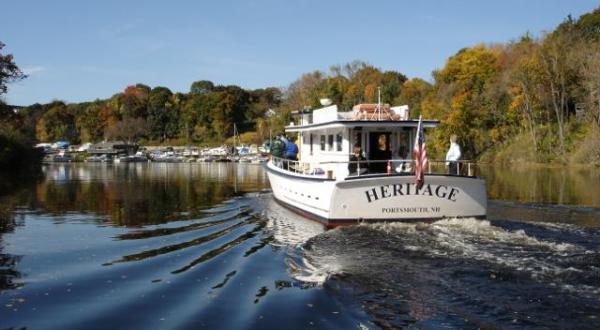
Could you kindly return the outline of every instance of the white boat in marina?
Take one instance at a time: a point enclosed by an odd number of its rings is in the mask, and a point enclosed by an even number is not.
[[[485,218],[487,207],[487,194],[484,180],[473,175],[475,167],[469,162],[459,162],[458,173],[448,174],[444,162],[429,161],[423,176],[424,182],[419,189],[416,183],[414,169],[417,169],[413,156],[415,137],[420,125],[427,130],[435,128],[440,122],[433,120],[408,120],[407,107],[392,107],[388,105],[362,104],[354,107],[352,111],[341,112],[336,105],[315,110],[311,113],[300,113],[300,123],[286,127],[286,133],[298,133],[299,162],[273,158],[265,164],[275,200],[287,207],[309,218],[320,221],[328,227],[360,222],[393,221],[422,221],[454,217],[470,217]],[[364,159],[350,162],[353,148],[361,148]]]
[[[244,145],[241,145],[236,147],[237,153],[238,155],[243,156],[247,156],[251,154],[250,148]]]
[[[211,148],[206,150],[201,154],[204,156],[214,156],[218,157],[219,156],[223,157],[229,155],[230,152],[226,146],[220,146],[222,147]]]
[[[143,152],[139,151],[132,155],[124,155],[119,157],[115,159],[115,163],[130,163],[147,162],[150,160],[149,159]]]
[[[73,162],[75,159],[72,154],[65,151],[66,150],[62,150],[57,153],[53,154],[48,154],[43,158],[43,162],[48,163],[55,162],[60,163],[64,163]]]

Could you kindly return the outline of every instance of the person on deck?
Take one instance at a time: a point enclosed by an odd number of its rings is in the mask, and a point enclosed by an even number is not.
[[[271,155],[276,158],[274,160],[273,158],[273,163],[278,166],[282,163],[280,159],[284,157],[285,150],[286,146],[284,142],[279,135],[272,141],[271,150],[270,148]]]
[[[293,138],[290,138],[286,144],[285,149],[285,158],[290,160],[297,161],[298,147],[295,143]]]
[[[284,169],[287,170],[290,168],[291,162],[289,161],[296,161],[297,159],[298,148],[296,144],[294,143],[293,139],[288,139],[288,138],[284,136],[283,135],[281,139],[285,144],[284,153],[283,158],[284,156],[284,160],[282,160]]]
[[[448,173],[451,175],[459,175],[459,171],[458,162],[461,156],[461,152],[460,147],[457,142],[457,136],[453,133],[450,138],[450,147],[446,155],[446,164],[448,167]]]
[[[362,155],[362,151],[359,144],[355,144],[353,148],[353,152],[349,159],[350,163],[348,165],[349,175],[358,175],[363,173],[366,172],[366,164],[364,163],[358,163],[366,160],[366,158]]]

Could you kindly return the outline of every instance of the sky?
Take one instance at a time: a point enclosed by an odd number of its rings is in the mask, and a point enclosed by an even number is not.
[[[166,1],[112,0],[94,1],[66,0],[40,1],[21,0],[3,2],[0,14],[0,41],[6,44],[2,54],[13,54],[16,63],[29,77],[9,85],[9,92],[2,96],[7,103],[14,105],[27,105],[53,101],[80,102],[107,98],[136,83],[166,87],[175,92],[188,92],[192,81],[209,80],[219,85],[236,85],[248,89],[271,87],[285,87],[305,73],[317,70],[327,72],[332,65],[342,65],[358,59],[381,69],[401,72],[410,78],[417,77],[431,81],[431,71],[444,66],[447,59],[461,49],[479,44],[505,43],[516,40],[526,32],[536,36],[552,30],[570,14],[575,18],[600,6],[597,0],[512,0],[492,1],[470,0],[439,1],[379,0],[366,1],[342,0],[272,0]]]

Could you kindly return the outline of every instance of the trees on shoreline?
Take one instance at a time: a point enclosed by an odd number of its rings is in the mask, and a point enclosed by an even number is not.
[[[600,68],[600,8],[575,20],[569,17],[553,31],[535,40],[528,34],[511,43],[490,46],[480,45],[462,50],[450,58],[442,69],[434,72],[434,88],[422,105],[426,114],[443,120],[433,145],[439,152],[449,133],[459,134],[467,157],[477,159],[487,152],[512,140],[517,134],[529,135],[530,161],[546,162],[551,161],[567,162],[568,154],[578,147],[577,143],[584,131],[597,130],[600,126]],[[600,149],[600,141],[595,148]]]
[[[258,122],[262,121],[269,109],[278,109],[281,103],[281,91],[276,88],[259,89],[249,91],[236,86],[215,86],[207,80],[193,83],[190,93],[174,93],[165,87],[151,87],[141,84],[127,86],[123,92],[115,94],[110,99],[74,104],[67,104],[58,100],[45,105],[37,104],[20,109],[19,115],[34,126],[29,132],[37,141],[46,141],[67,140],[73,143],[94,142],[109,138],[121,138],[125,136],[132,140],[159,143],[190,144],[200,143],[205,144],[220,143],[233,133],[234,122],[243,131],[255,130]],[[128,127],[137,134],[127,132]]]
[[[39,158],[39,154],[35,152],[32,147],[33,139],[32,134],[28,134],[25,128],[27,124],[22,117],[14,113],[13,109],[4,103],[1,97],[8,89],[8,83],[24,79],[26,76],[15,63],[11,54],[4,55],[0,52],[0,171],[8,169],[17,170],[21,170],[30,168],[32,163]],[[6,45],[0,41],[0,51]]]
[[[443,67],[433,72],[433,82],[417,78],[409,79],[400,72],[382,70],[364,62],[357,61],[343,65],[332,66],[327,72],[316,71],[304,74],[285,88],[243,89],[237,86],[222,86],[206,80],[192,82],[189,93],[175,93],[164,87],[151,87],[141,84],[129,86],[109,99],[69,105],[58,101],[43,105],[36,104],[19,111],[23,132],[36,140],[69,140],[74,143],[90,142],[119,137],[150,143],[193,144],[220,144],[233,134],[233,124],[237,125],[240,132],[254,132],[255,142],[260,142],[272,133],[279,133],[291,121],[290,113],[295,110],[319,107],[319,98],[329,98],[344,109],[349,109],[356,103],[377,102],[379,87],[383,103],[408,104],[415,119],[419,114],[442,121],[440,127],[428,142],[432,155],[441,155],[447,147],[447,136],[457,133],[466,158],[477,159],[513,141],[516,136],[526,136],[530,161],[563,161],[586,132],[600,128],[600,8],[575,19],[569,17],[553,31],[538,38],[526,34],[517,40],[506,44],[480,45],[464,48],[449,58]]]

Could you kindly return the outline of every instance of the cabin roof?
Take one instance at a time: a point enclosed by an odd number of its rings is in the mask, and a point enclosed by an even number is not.
[[[290,125],[285,128],[285,132],[299,132],[317,130],[322,130],[332,128],[349,128],[364,127],[368,128],[371,127],[376,128],[387,127],[391,128],[408,127],[417,127],[419,120],[383,120],[379,121],[375,120],[335,120],[331,121],[302,125]],[[439,125],[439,120],[422,120],[423,128],[433,128]]]
[[[396,129],[404,127],[417,128],[419,121],[408,119],[409,114],[409,110],[407,105],[392,107],[388,104],[358,104],[353,107],[352,111],[339,111],[337,104],[313,110],[312,113],[305,111],[300,111],[300,125],[291,124],[285,128],[286,132],[293,132],[314,131],[335,128],[354,128],[359,127]],[[439,120],[422,120],[423,128],[431,128],[435,127],[439,124]]]

